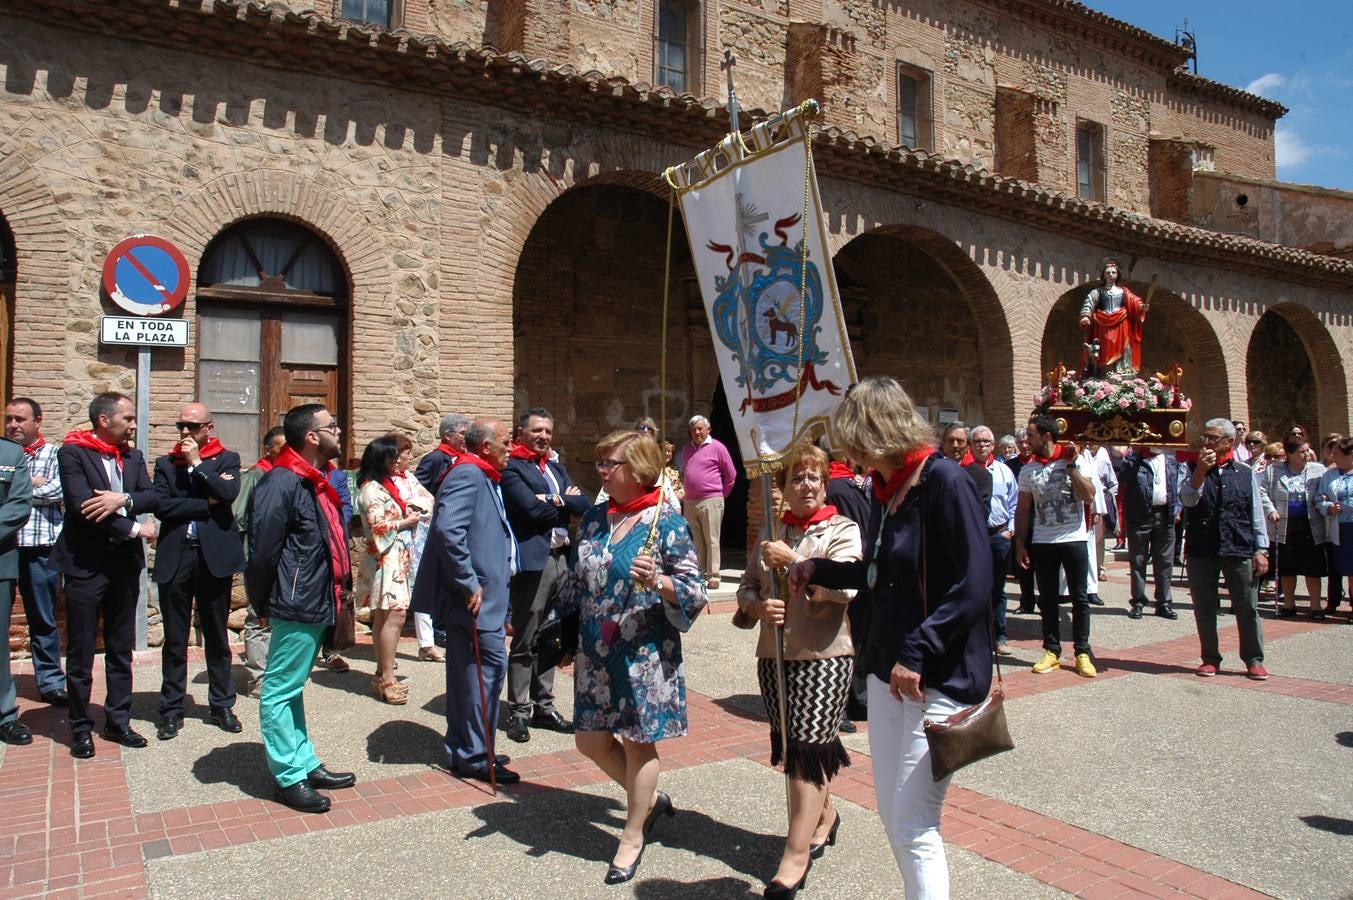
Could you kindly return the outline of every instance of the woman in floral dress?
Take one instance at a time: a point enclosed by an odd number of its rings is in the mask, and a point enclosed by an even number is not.
[[[396,436],[387,435],[375,439],[365,448],[357,475],[358,493],[357,506],[367,541],[357,588],[357,603],[373,608],[372,629],[377,669],[371,686],[378,698],[395,705],[407,704],[408,686],[397,682],[394,676],[395,652],[410,602],[410,592],[413,568],[410,549],[420,517],[428,503],[425,498],[412,507],[394,480],[400,453]]]
[[[636,431],[617,431],[596,445],[596,464],[609,500],[592,508],[581,521],[577,562],[568,579],[564,603],[579,610],[579,642],[575,673],[576,748],[627,790],[628,816],[604,883],[616,884],[631,880],[638,868],[649,832],[661,816],[675,813],[669,797],[657,789],[660,766],[656,741],[687,734],[687,713],[680,637],[708,601],[687,522],[664,500],[658,483],[665,460],[656,442]]]

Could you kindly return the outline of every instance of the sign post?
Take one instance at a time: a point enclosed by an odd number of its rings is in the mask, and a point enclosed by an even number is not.
[[[135,410],[140,444],[149,460],[150,374],[152,347],[186,347],[188,343],[188,322],[182,319],[157,320],[152,317],[171,312],[185,300],[190,280],[187,261],[175,245],[164,239],[149,235],[135,235],[118,243],[107,256],[102,269],[102,287],[109,300],[131,315],[101,317],[100,344],[137,347]],[[145,650],[148,645],[148,579],[143,569],[138,594],[135,650]]]

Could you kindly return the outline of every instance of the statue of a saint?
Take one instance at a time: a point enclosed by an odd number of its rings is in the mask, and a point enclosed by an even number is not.
[[[1080,309],[1079,324],[1085,335],[1083,376],[1106,375],[1113,372],[1136,374],[1140,367],[1141,346],[1143,325],[1150,304],[1118,283],[1121,269],[1117,260],[1110,258],[1103,263],[1099,286],[1089,292]]]

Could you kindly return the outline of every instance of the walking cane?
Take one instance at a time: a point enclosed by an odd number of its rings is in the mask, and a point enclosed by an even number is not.
[[[782,763],[786,776],[788,772],[787,684],[784,653],[785,644],[784,625],[775,625],[776,674],[778,710]],[[787,598],[789,593],[787,579],[784,570],[776,569],[773,575],[776,592],[781,598]],[[788,779],[786,779],[787,803],[789,788]]]
[[[494,738],[496,730],[496,723],[489,721],[489,713],[477,627],[477,616],[472,616],[472,643],[477,671],[482,714],[486,733],[487,757],[489,780],[492,795],[496,798],[496,769],[494,743]]]

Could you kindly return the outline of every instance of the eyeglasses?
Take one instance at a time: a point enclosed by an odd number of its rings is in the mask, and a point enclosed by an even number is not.
[[[656,433],[656,428],[646,425],[640,425],[636,430],[642,433]]]
[[[1258,446],[1263,444],[1263,439],[1248,439],[1244,442],[1248,445],[1254,446]]]
[[[326,431],[336,435],[341,429],[338,420],[334,420],[327,424],[322,426],[316,426],[312,431]]]
[[[1201,435],[1201,441],[1204,443],[1217,443],[1228,439],[1227,435],[1219,434],[1211,434],[1205,433]]]
[[[817,486],[822,484],[823,480],[820,474],[815,472],[811,473],[801,473],[792,477],[791,482],[794,486],[809,485]]]
[[[994,441],[987,439],[976,439],[971,442],[977,446],[988,446],[993,445]]]
[[[198,422],[178,421],[175,424],[177,430],[197,431],[211,424],[211,421],[199,423]]]
[[[605,459],[597,459],[594,464],[597,471],[604,474],[608,474],[618,467],[625,464],[625,460]]]

